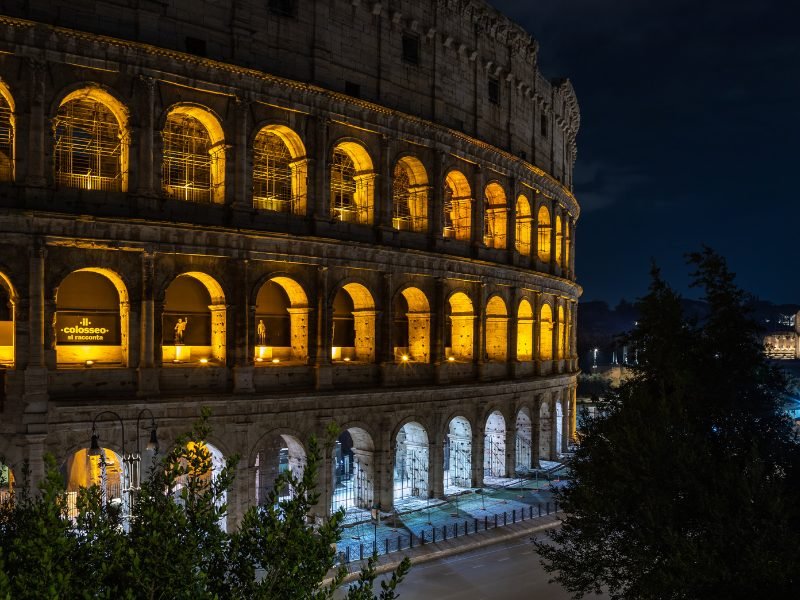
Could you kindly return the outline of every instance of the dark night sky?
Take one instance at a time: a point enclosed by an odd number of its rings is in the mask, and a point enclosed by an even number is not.
[[[546,77],[570,77],[576,90],[582,117],[575,177],[575,193],[583,209],[576,238],[576,265],[585,300],[602,299],[614,304],[621,298],[634,299],[647,290],[649,263],[653,258],[676,289],[691,297],[682,255],[705,243],[726,256],[741,285],[762,299],[780,303],[800,303],[800,198],[798,194],[800,114],[800,5],[792,0],[491,0],[492,4],[530,32],[540,42],[539,65]]]

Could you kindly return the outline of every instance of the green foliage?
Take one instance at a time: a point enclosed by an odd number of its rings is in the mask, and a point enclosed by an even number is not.
[[[764,359],[756,324],[749,314],[750,297],[738,288],[723,259],[707,249],[691,256],[694,284],[702,290],[711,312],[700,322],[685,317],[679,296],[664,282],[655,268],[649,293],[639,302],[640,319],[628,342],[639,348],[640,364],[633,377],[611,393],[607,416],[589,421],[583,441],[573,460],[574,483],[559,494],[566,517],[549,541],[537,544],[546,569],[577,598],[601,590],[613,598],[796,598],[800,585],[800,448],[780,410],[787,386],[784,376]]]
[[[128,523],[124,521],[120,507],[105,503],[99,487],[81,490],[77,500],[78,516],[75,523],[66,516],[67,496],[53,457],[47,456],[46,476],[37,495],[28,494],[25,485],[18,487],[12,502],[0,504],[0,600],[11,598],[58,599],[62,598],[139,599],[330,599],[347,572],[341,567],[327,586],[320,585],[335,563],[335,544],[341,536],[343,513],[315,524],[308,516],[319,501],[316,482],[323,455],[317,440],[310,440],[307,465],[301,478],[287,472],[280,474],[273,489],[293,488],[294,497],[279,503],[277,490],[270,493],[265,506],[248,509],[238,530],[229,535],[220,525],[227,512],[225,497],[233,482],[238,457],[232,457],[212,479],[211,456],[203,443],[211,434],[206,411],[191,432],[177,440],[171,451],[151,466],[150,474],[135,497]],[[382,582],[381,600],[395,599],[395,589],[409,568],[405,561],[388,582]],[[369,569],[361,580],[357,597],[351,590],[350,598],[370,598],[375,579],[374,562]],[[326,451],[336,438],[332,428],[326,442]]]

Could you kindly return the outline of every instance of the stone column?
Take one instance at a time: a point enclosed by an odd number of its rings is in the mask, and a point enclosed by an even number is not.
[[[304,216],[310,214],[309,206],[308,182],[309,172],[313,172],[312,166],[314,161],[304,157],[292,161],[289,165],[291,172],[291,179],[293,202],[292,210],[294,215]],[[248,184],[252,190],[252,165],[248,164]]]
[[[326,118],[315,117],[315,144],[313,150],[313,160],[309,166],[310,172],[313,172],[313,184],[310,204],[312,208],[311,212],[316,220],[328,221],[330,217],[329,163],[328,148],[328,130],[330,121]]]
[[[534,397],[533,408],[531,416],[531,467],[536,469],[540,468],[540,444],[541,424],[540,415],[541,413],[542,395],[537,393]]]
[[[374,477],[375,481],[374,498],[374,503],[381,507],[381,511],[392,511],[394,504],[394,478],[395,440],[390,439],[389,432],[391,429],[388,423],[384,423],[382,429],[381,439],[377,440],[379,444],[373,458],[374,463]]]
[[[551,219],[550,242],[550,246],[551,250],[550,255],[550,274],[557,274],[556,247],[557,246],[556,223],[557,215],[560,210],[560,208],[556,200],[553,200],[551,204]]]
[[[380,326],[376,333],[376,337],[378,345],[378,360],[385,366],[394,364],[395,359],[394,355],[393,322],[393,307],[392,296],[393,290],[392,277],[392,273],[384,273],[382,282],[381,299],[383,308],[379,322]]]
[[[486,282],[481,282],[477,288],[477,295],[475,305],[475,313],[473,341],[473,361],[477,366],[479,378],[483,376],[483,369],[486,361]]]
[[[393,230],[393,203],[392,182],[391,157],[393,153],[393,146],[392,142],[388,136],[384,135],[381,137],[380,150],[379,194],[377,192],[375,200],[378,226],[383,229]]]
[[[560,302],[559,298],[555,298],[553,309],[552,321],[553,325],[552,334],[552,355],[553,373],[561,372],[559,366],[562,362],[563,358],[560,351],[559,345],[560,329],[562,325],[559,320],[558,309]]]
[[[48,146],[46,142],[48,135],[47,129],[48,125],[45,114],[45,81],[47,73],[46,64],[38,59],[28,59],[27,64],[30,74],[30,90],[29,121],[27,159],[27,169],[26,186],[41,187],[46,185],[45,166],[45,153]]]
[[[154,138],[156,125],[155,120],[154,95],[156,81],[150,76],[140,75],[138,80],[140,96],[140,125],[138,139],[139,146],[138,175],[138,193],[143,196],[156,196],[156,191],[154,180]]]
[[[428,489],[430,498],[444,498],[444,452],[444,434],[434,436],[431,431],[429,446],[428,459],[429,457],[428,474]]]
[[[245,258],[239,265],[236,281],[236,290],[237,298],[233,301],[234,312],[232,320],[235,328],[231,337],[233,344],[234,361],[233,376],[235,393],[251,393],[255,391],[254,382],[254,360],[253,336],[254,316],[251,312],[249,295],[250,291],[249,261]]]
[[[516,439],[517,431],[515,420],[510,423],[506,423],[505,438],[505,476],[510,478],[515,477],[517,460],[516,453]]]
[[[434,154],[433,167],[431,177],[432,184],[431,193],[429,197],[429,230],[430,246],[434,248],[435,240],[442,237],[443,231],[444,175],[443,171],[446,158],[444,152],[436,151]]]
[[[516,209],[517,188],[516,179],[511,176],[509,183],[510,196],[507,200],[507,221],[506,246],[509,264],[514,264],[514,259],[516,255],[516,222],[517,218]]]
[[[542,362],[540,353],[541,347],[541,314],[542,296],[540,292],[536,292],[531,296],[533,314],[532,335],[532,355],[534,363],[534,370],[537,375],[541,375],[542,370],[541,365]]]
[[[472,480],[472,487],[483,487],[484,479],[484,463],[485,441],[485,421],[478,427],[476,426],[472,436],[472,441],[471,445],[472,453],[471,458]]]
[[[519,362],[518,347],[519,323],[519,317],[518,313],[520,298],[520,291],[518,287],[513,287],[511,290],[509,311],[508,328],[508,349],[507,356],[508,376],[512,378],[516,376],[516,367]]]
[[[561,249],[560,273],[562,277],[569,277],[569,257],[567,244],[568,238],[567,232],[569,231],[569,222],[570,220],[566,211],[562,211],[562,226]]]
[[[577,400],[576,402],[577,395],[577,391],[576,387],[571,387],[568,389],[569,397],[569,439],[574,442],[577,442]]]
[[[29,256],[28,322],[29,334],[28,360],[24,375],[25,393],[25,413],[37,413],[46,416],[48,405],[48,391],[47,387],[48,371],[45,360],[45,331],[47,326],[45,319],[45,262],[47,251],[43,243],[37,238]],[[41,452],[37,455],[41,459]]]
[[[569,222],[570,239],[569,262],[569,276],[571,279],[575,279],[575,243],[576,221],[574,217],[570,217]]]
[[[290,316],[290,326],[291,336],[292,358],[295,360],[300,360],[306,363],[309,358],[309,347],[310,315],[313,309],[306,307],[292,308],[287,309]]]
[[[376,359],[377,344],[376,335],[377,323],[380,312],[372,310],[354,310],[352,314],[354,319],[356,360],[363,362],[374,363]]]
[[[319,390],[332,388],[331,353],[332,320],[331,309],[328,302],[328,268],[324,266],[319,266],[317,272],[317,321],[315,362],[316,376],[316,387]]]
[[[237,210],[249,212],[253,210],[252,191],[252,165],[250,160],[248,118],[250,110],[250,102],[245,99],[234,97],[235,127],[233,146],[233,178],[232,195],[229,195],[231,205]]]
[[[532,194],[532,206],[531,210],[532,214],[531,219],[531,245],[530,249],[531,255],[531,264],[534,270],[536,270],[538,266],[538,253],[539,247],[538,224],[539,192],[533,189]]]
[[[228,322],[234,319],[228,319],[228,313],[230,306],[223,304],[214,304],[208,306],[211,316],[211,337],[212,357],[223,366],[227,366],[228,329],[227,331]]]
[[[472,227],[471,236],[472,244],[475,249],[484,247],[483,239],[485,224],[485,201],[484,176],[481,167],[476,166],[474,171],[473,184],[473,194],[472,213],[471,217]]]

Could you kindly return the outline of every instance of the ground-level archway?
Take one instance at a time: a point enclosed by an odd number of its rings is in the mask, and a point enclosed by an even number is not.
[[[501,478],[505,476],[506,472],[505,466],[506,454],[506,429],[505,420],[502,414],[498,411],[493,411],[487,419],[484,435],[484,478],[490,477]]]
[[[516,434],[515,438],[516,472],[523,472],[531,470],[533,466],[532,461],[532,421],[528,409],[524,407],[519,410],[516,419]]]
[[[423,426],[416,422],[411,422],[404,425],[397,434],[394,467],[394,501],[415,497],[424,499],[429,497],[429,449],[428,436]]]
[[[103,501],[115,505],[119,505],[124,512],[127,508],[122,504],[127,501],[127,475],[122,457],[112,450],[107,448],[101,448],[95,455],[87,449],[80,449],[69,456],[62,464],[60,470],[66,487],[67,505],[68,516],[73,519],[77,518],[78,513],[77,504],[77,497],[80,489],[96,485],[100,487]]]
[[[369,510],[374,504],[374,445],[371,437],[365,430],[358,427],[353,427],[345,430],[339,435],[332,452],[332,473],[333,487],[331,501],[331,508],[332,512],[342,509],[346,511]]]
[[[465,417],[457,416],[450,420],[444,444],[444,488],[445,494],[463,488],[470,488],[472,484],[472,430],[469,422]]]
[[[295,491],[288,484],[275,491],[275,481],[278,475],[287,471],[297,478],[302,477],[307,460],[305,451],[299,439],[294,436],[286,434],[278,434],[265,437],[260,443],[254,460],[255,480],[255,496],[256,504],[261,506],[269,503],[270,495],[273,491],[277,492],[277,501],[288,500],[294,496]]]
[[[15,362],[15,318],[16,300],[14,291],[8,279],[0,272],[0,367],[13,367]]]

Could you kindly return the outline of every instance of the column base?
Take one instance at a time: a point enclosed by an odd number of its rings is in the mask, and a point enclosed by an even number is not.
[[[42,414],[47,413],[49,396],[48,391],[48,369],[45,367],[28,367],[24,372],[24,391],[25,405],[24,412],[27,414]]]
[[[234,392],[235,393],[243,394],[255,392],[254,379],[254,366],[237,366],[233,368]]]
[[[158,395],[160,391],[159,384],[159,369],[151,367],[147,368],[139,368],[138,371],[137,397],[145,397]]]
[[[317,390],[327,390],[333,388],[333,373],[332,366],[328,364],[315,366],[315,386]]]

